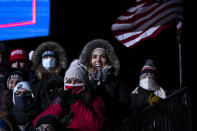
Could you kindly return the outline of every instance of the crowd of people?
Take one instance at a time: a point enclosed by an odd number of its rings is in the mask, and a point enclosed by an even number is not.
[[[91,131],[100,131],[129,130],[128,120],[132,119],[132,114],[150,105],[156,104],[167,97],[166,96],[164,89],[159,85],[156,66],[154,64],[154,60],[148,59],[143,66],[139,75],[139,84],[131,93],[128,86],[120,76],[120,64],[114,48],[109,41],[102,39],[94,39],[86,44],[79,54],[79,57],[69,62],[65,49],[58,43],[51,41],[47,41],[40,44],[35,50],[28,52],[24,49],[14,49],[10,52],[7,52],[4,44],[0,43],[0,120],[0,130],[7,131]],[[7,61],[5,56],[10,56]]]

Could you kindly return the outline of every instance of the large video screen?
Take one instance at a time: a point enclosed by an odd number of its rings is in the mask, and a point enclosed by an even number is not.
[[[35,37],[49,36],[50,16],[50,0],[0,0],[0,41],[28,38]]]

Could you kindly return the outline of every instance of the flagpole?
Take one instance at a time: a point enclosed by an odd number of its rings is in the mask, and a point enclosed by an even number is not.
[[[180,86],[179,84],[180,88],[183,88],[183,77],[182,64],[182,46],[180,42],[178,43],[179,47],[179,82]]]
[[[180,31],[178,32],[177,33],[176,39],[179,47],[179,57],[178,55],[179,59],[179,88],[183,88],[183,76],[182,63],[182,49],[181,36],[182,36],[181,33],[183,32]]]

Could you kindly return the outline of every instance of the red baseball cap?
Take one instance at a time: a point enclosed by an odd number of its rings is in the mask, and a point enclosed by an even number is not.
[[[10,57],[7,63],[9,64],[16,60],[25,60],[29,61],[29,59],[25,50],[23,49],[15,49],[10,52]]]

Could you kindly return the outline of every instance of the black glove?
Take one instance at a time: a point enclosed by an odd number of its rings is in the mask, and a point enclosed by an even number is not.
[[[105,66],[102,70],[100,78],[100,81],[104,83],[105,82],[109,80],[112,75],[113,69],[113,67],[111,66]]]
[[[71,92],[73,91],[70,89],[66,91],[66,100],[70,107],[72,105],[80,98],[81,94],[76,94]]]
[[[62,90],[59,91],[59,95],[61,99],[60,104],[61,107],[65,109],[69,109],[67,108],[70,107],[72,105],[80,98],[81,94],[73,94],[71,89],[70,89],[66,91]]]

